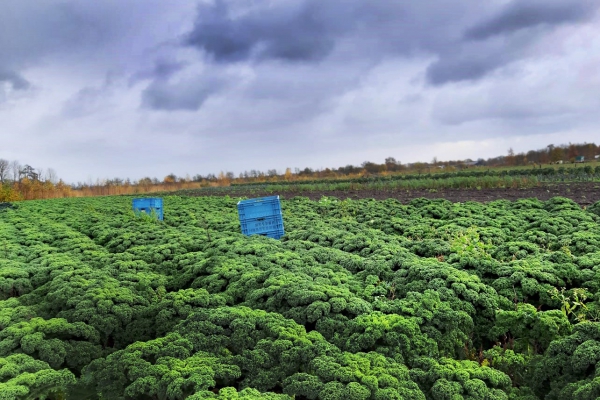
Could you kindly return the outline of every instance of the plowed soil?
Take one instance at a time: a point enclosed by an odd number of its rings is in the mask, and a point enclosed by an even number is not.
[[[341,199],[349,198],[354,199],[372,198],[379,200],[394,198],[403,203],[408,203],[413,199],[422,197],[432,199],[443,198],[455,202],[464,202],[468,201],[487,202],[504,199],[512,201],[527,198],[536,198],[540,200],[546,200],[558,196],[569,198],[583,206],[590,205],[600,200],[600,182],[581,182],[579,183],[566,183],[542,185],[530,188],[463,189],[413,190],[360,190],[338,191],[286,191],[278,194],[283,198],[291,198],[297,196],[302,196],[317,200],[324,196],[331,196]],[[277,193],[269,193],[236,191],[229,193],[224,192],[220,195],[256,197],[269,196]],[[197,191],[186,195],[197,196],[215,195],[216,193]]]

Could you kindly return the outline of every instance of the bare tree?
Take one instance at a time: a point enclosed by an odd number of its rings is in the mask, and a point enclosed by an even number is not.
[[[15,160],[10,163],[10,167],[12,171],[13,177],[13,181],[15,182],[20,181],[21,175],[21,166],[18,161]]]
[[[9,161],[4,159],[0,159],[0,183],[5,183],[8,179],[9,177],[10,163]]]
[[[46,181],[48,181],[54,184],[56,184],[58,180],[57,174],[55,170],[52,168],[48,168],[46,172],[46,176],[45,177]]]
[[[511,148],[508,149],[508,154],[505,159],[507,165],[514,165],[515,163],[515,155],[514,151],[511,146]]]

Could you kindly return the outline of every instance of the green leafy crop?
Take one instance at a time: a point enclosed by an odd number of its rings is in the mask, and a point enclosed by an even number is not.
[[[423,400],[588,400],[600,398],[600,202],[585,209],[568,199],[452,203],[445,200],[416,199],[405,205],[392,199],[386,201],[294,198],[282,201],[286,234],[281,240],[241,235],[235,197],[164,197],[164,221],[133,213],[129,197],[115,197],[29,201],[0,212],[0,400],[42,399],[137,400],[224,399]]]

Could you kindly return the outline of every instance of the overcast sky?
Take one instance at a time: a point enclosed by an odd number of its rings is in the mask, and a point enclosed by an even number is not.
[[[60,177],[70,182],[116,177],[163,177],[171,172],[179,176],[257,169],[322,168],[382,161],[390,155],[403,162],[489,157],[505,154],[509,146],[520,152],[570,142],[600,142],[600,0],[428,0],[422,1],[366,0],[0,0],[0,157],[41,168],[54,168]]]

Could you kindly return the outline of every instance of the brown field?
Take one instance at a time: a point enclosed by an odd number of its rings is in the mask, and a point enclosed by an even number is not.
[[[314,200],[326,195],[342,199],[350,198],[352,199],[371,198],[379,200],[393,198],[403,203],[407,203],[413,199],[422,197],[431,199],[442,198],[455,202],[464,202],[468,201],[487,202],[503,199],[512,201],[525,198],[536,198],[540,200],[546,200],[558,196],[569,198],[583,206],[590,205],[600,200],[600,182],[580,182],[576,183],[556,183],[527,188],[460,189],[440,189],[436,191],[427,189],[419,190],[359,190],[337,191],[305,191],[299,192],[287,191],[280,196],[284,198],[291,198],[297,196],[307,197]],[[199,191],[185,194],[192,196],[223,195],[231,195],[237,197],[258,197],[275,195],[274,193],[260,192],[255,191],[246,193],[242,192],[228,193],[210,193]]]

